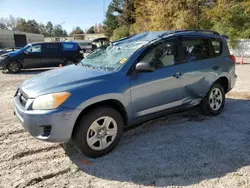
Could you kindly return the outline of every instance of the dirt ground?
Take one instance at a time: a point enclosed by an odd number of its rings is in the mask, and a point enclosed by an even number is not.
[[[69,143],[63,145],[46,143],[31,137],[22,127],[17,119],[13,114],[12,102],[14,93],[19,83],[28,78],[38,73],[40,71],[27,71],[17,75],[0,73],[0,104],[1,108],[0,115],[0,188],[11,187],[82,187],[86,188],[97,187],[121,188],[132,187],[228,187],[250,187],[250,69],[250,65],[237,65],[238,82],[234,90],[228,94],[224,112],[216,117],[203,116],[197,108],[189,111],[168,116],[149,122],[125,132],[124,136],[116,149],[110,154],[98,159],[89,159],[83,156]]]

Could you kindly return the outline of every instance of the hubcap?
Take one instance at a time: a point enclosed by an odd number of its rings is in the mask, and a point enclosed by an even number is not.
[[[219,110],[223,102],[223,98],[222,93],[220,90],[221,89],[215,88],[211,91],[209,98],[209,103],[211,108],[216,111]]]
[[[9,65],[9,69],[13,71],[14,72],[18,71],[19,68],[17,64],[16,63],[12,63]]]
[[[105,116],[103,116],[94,121],[90,126],[87,133],[87,143],[90,148],[96,150],[101,150],[105,149],[112,144],[115,139],[117,135],[117,124],[115,120],[111,117]]]

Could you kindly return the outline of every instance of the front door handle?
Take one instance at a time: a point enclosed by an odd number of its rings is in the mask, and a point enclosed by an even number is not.
[[[178,78],[180,78],[183,74],[180,72],[178,72],[174,74],[173,77]]]

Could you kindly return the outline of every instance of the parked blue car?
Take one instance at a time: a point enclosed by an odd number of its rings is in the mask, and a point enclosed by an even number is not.
[[[3,70],[7,70],[12,73],[17,73],[24,69],[36,68],[53,67],[59,66],[60,64],[64,65],[68,65],[73,64],[79,62],[83,58],[83,54],[81,53],[81,49],[76,42],[42,42],[40,43],[31,43],[20,49],[0,56],[0,66]]]
[[[41,140],[52,142],[66,142],[72,139],[81,153],[89,157],[99,157],[110,152],[118,143],[122,135],[124,127],[136,124],[170,113],[175,112],[195,106],[200,104],[202,111],[209,115],[219,115],[223,109],[225,102],[225,94],[234,87],[236,80],[234,56],[230,55],[226,39],[216,32],[200,30],[184,30],[180,31],[152,32],[138,34],[112,43],[97,49],[78,64],[45,72],[23,82],[15,93],[14,104],[15,113],[26,130],[33,136]]]

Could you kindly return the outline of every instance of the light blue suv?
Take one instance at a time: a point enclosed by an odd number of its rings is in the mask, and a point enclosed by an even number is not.
[[[108,153],[115,148],[121,138],[124,127],[144,122],[153,118],[199,105],[204,112],[209,115],[218,115],[223,109],[225,102],[225,94],[234,87],[236,80],[234,56],[230,55],[226,39],[215,31],[197,30],[184,30],[180,31],[152,32],[138,34],[112,43],[97,49],[78,64],[52,70],[43,73],[23,82],[18,89],[14,98],[14,105],[15,113],[24,127],[33,136],[41,140],[52,142],[66,142],[72,139],[81,153],[89,157],[98,157]]]

